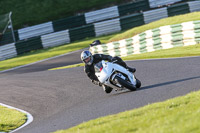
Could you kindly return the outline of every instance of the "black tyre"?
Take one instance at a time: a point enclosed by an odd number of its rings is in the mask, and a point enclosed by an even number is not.
[[[107,93],[112,93],[110,92],[114,89],[108,86],[102,85],[104,86],[102,86],[104,91]]]
[[[141,81],[137,79],[136,80],[136,88],[140,88],[141,86]]]
[[[121,79],[121,78],[116,76],[115,79],[116,83],[117,82],[126,88],[132,91],[136,91],[136,87],[131,84],[123,79]]]

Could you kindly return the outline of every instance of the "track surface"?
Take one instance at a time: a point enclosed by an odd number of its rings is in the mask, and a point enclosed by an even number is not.
[[[16,133],[46,133],[53,132],[60,129],[65,129],[95,118],[128,110],[140,107],[154,102],[163,101],[167,99],[186,94],[192,91],[200,90],[200,73],[199,69],[200,63],[200,57],[174,59],[152,60],[144,60],[127,62],[128,66],[133,66],[137,68],[136,76],[142,81],[142,88],[135,92],[126,91],[122,92],[112,92],[111,94],[107,94],[99,87],[92,84],[83,71],[83,67],[51,71],[46,71],[45,64],[50,65],[58,61],[63,62],[64,65],[72,63],[71,60],[79,62],[80,51],[75,53],[58,58],[30,66],[5,73],[0,74],[0,84],[1,88],[0,95],[1,95],[0,100],[1,102],[30,112],[33,116],[34,120],[31,124],[20,130]]]

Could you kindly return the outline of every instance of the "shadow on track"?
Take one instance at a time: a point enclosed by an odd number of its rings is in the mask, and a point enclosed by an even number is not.
[[[200,76],[196,76],[198,77],[192,77],[178,80],[165,82],[163,83],[156,84],[147,86],[145,86],[137,90],[138,91],[152,88],[163,86],[171,84],[176,84],[174,83],[182,82],[186,81],[200,78]]]
[[[182,82],[195,79],[199,79],[200,77],[200,76],[196,76],[198,77],[192,77],[178,80],[165,82],[163,83],[156,84],[142,87],[136,90],[137,91],[146,90],[144,89],[149,89],[153,88],[167,85],[172,84],[179,83],[177,82]],[[118,92],[111,95],[116,95],[114,96],[124,94],[132,92],[136,92],[135,91],[125,90],[126,91]]]
[[[111,94],[115,96],[128,93],[132,92],[136,92],[135,91],[125,90],[123,91],[119,92],[121,91],[117,92],[115,90],[115,93]]]

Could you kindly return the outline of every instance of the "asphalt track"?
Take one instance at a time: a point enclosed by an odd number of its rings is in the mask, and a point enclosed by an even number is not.
[[[134,92],[127,91],[119,92],[112,92],[111,94],[107,94],[99,87],[92,84],[83,71],[83,67],[81,67],[51,71],[47,71],[48,68],[80,62],[80,51],[72,54],[32,65],[4,73],[0,73],[0,102],[6,104],[25,110],[32,114],[34,118],[33,122],[31,124],[20,130],[16,133],[46,133],[53,132],[60,129],[66,129],[86,121],[103,116],[137,108],[148,104],[161,101],[186,94],[192,91],[200,90],[200,73],[199,69],[200,63],[200,57],[169,59],[146,60],[136,61],[130,61],[126,63],[130,66],[133,66],[137,68],[136,76],[142,81],[142,88]]]

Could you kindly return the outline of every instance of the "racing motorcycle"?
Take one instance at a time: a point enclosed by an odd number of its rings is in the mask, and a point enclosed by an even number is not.
[[[137,79],[134,74],[130,72],[125,68],[113,62],[107,62],[103,60],[94,65],[95,70],[95,74],[100,82],[104,85],[109,86],[105,88],[107,90],[103,90],[107,93],[109,93],[114,89],[117,91],[122,91],[120,90],[128,89],[132,91],[134,91],[141,87],[141,83],[140,80]]]

